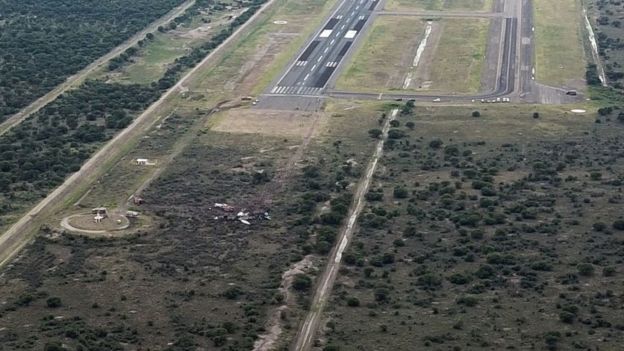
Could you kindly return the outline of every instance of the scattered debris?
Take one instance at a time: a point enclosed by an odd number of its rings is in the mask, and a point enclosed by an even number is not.
[[[108,217],[107,209],[104,207],[100,207],[96,208],[93,208],[91,212],[93,213],[91,214],[95,214],[94,218],[94,222],[97,223],[99,223],[104,219]]]
[[[138,196],[132,195],[130,199],[132,200],[133,204],[138,206],[142,205],[145,202],[144,199]]]
[[[136,160],[136,164],[142,166],[152,166],[156,165],[156,162],[150,161],[149,159],[145,158],[137,158]]]
[[[127,211],[125,215],[128,218],[136,218],[138,217],[140,213],[136,211]]]
[[[227,212],[233,212],[235,208],[229,205],[224,203],[216,203],[215,202],[214,207],[219,208],[224,211]]]
[[[271,220],[271,217],[268,211],[264,210],[260,210],[250,211],[245,208],[238,209],[228,204],[224,203],[215,203],[214,206],[217,209],[228,214],[214,216],[214,219],[217,220],[238,221],[246,225],[251,225],[250,220]],[[236,214],[232,213],[236,212]]]

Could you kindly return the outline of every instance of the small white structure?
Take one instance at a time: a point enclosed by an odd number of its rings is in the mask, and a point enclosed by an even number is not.
[[[149,161],[148,159],[144,158],[137,158],[136,161],[137,165],[148,165]]]
[[[96,215],[94,217],[94,219],[95,223],[99,223],[104,219],[108,217],[107,208],[105,207],[98,207],[92,209],[92,214]]]
[[[139,216],[139,212],[135,211],[127,211],[126,213],[126,217],[131,218],[137,218]]]

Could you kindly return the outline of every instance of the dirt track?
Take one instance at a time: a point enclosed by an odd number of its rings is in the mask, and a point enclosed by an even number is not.
[[[390,122],[395,119],[398,110],[394,109],[384,125],[382,138],[378,143],[374,153],[367,167],[364,177],[357,187],[353,202],[350,208],[347,224],[341,230],[338,236],[337,244],[334,248],[331,253],[325,270],[317,282],[316,289],[310,309],[297,334],[293,349],[297,351],[309,351],[313,344],[314,335],[318,329],[323,311],[334,283],[342,260],[342,256],[352,237],[358,217],[364,206],[364,197],[368,190],[378,162],[382,155],[384,143],[387,137],[390,126]]]
[[[127,49],[134,45],[148,33],[156,31],[158,27],[165,24],[174,18],[179,16],[187,9],[195,3],[195,0],[187,0],[186,2],[172,10],[164,16],[151,23],[148,27],[137,33],[129,39],[73,75],[67,78],[65,81],[43,96],[39,98],[0,124],[0,135],[4,134],[13,127],[21,122],[34,113],[38,111],[46,105],[68,90],[77,86],[84,82],[87,76]]]
[[[40,202],[0,236],[0,267],[4,265],[26,245],[43,222],[46,216],[63,207],[69,196],[73,195],[78,191],[85,188],[112,165],[114,161],[120,157],[126,152],[127,146],[137,142],[139,138],[163,117],[159,108],[168,100],[180,92],[183,86],[196,72],[200,70],[222,51],[228,47],[230,43],[238,39],[247,28],[255,23],[265,10],[273,4],[276,0],[269,0],[245,23],[240,27],[216,49],[209,54],[197,65],[180,79],[178,83],[165,92],[160,98],[138,117],[128,127],[118,134],[87,161],[80,170],[73,174],[61,185]]]

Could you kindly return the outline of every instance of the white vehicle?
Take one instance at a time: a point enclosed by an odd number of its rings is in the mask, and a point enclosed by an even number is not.
[[[439,102],[442,100],[439,98],[435,98],[434,100],[433,98],[433,102]]]

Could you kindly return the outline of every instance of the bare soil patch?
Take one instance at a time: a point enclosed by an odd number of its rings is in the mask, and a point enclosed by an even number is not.
[[[256,110],[231,110],[222,114],[218,121],[212,129],[220,132],[261,134],[275,136],[306,136],[316,119],[320,119],[320,123],[317,127],[312,136],[316,136],[324,128],[317,128],[326,124],[327,117],[325,113],[315,112]]]
[[[130,222],[128,218],[120,213],[112,212],[102,219],[98,220],[95,219],[94,214],[88,213],[75,214],[64,218],[61,223],[62,227],[73,232],[93,234],[107,234],[111,232],[123,230],[129,228]]]

